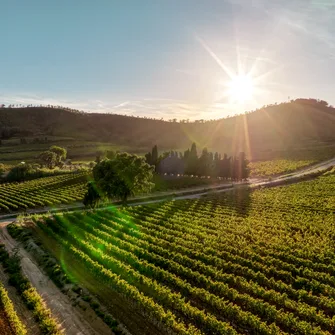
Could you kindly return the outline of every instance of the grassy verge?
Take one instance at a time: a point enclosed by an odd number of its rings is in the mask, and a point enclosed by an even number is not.
[[[25,327],[17,315],[12,302],[8,296],[6,289],[5,289],[1,283],[0,284],[0,303],[3,307],[11,326],[15,334],[16,335],[23,335],[27,334],[27,331]]]
[[[41,297],[36,290],[29,281],[22,273],[20,262],[20,258],[15,253],[11,257],[5,248],[4,245],[0,245],[0,261],[3,265],[6,270],[9,274],[9,284],[15,287],[22,298],[28,309],[32,310],[35,319],[38,323],[40,328],[43,335],[63,335],[56,321],[52,316],[51,312],[45,305]]]

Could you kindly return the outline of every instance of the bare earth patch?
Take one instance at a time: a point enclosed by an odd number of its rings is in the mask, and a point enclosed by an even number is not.
[[[14,335],[14,332],[13,332],[9,322],[6,314],[2,307],[0,307],[0,334],[3,335]]]

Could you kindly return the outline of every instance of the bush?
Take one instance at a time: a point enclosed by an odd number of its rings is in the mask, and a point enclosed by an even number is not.
[[[57,168],[53,170],[45,169],[37,167],[36,165],[24,164],[21,163],[10,170],[7,176],[4,180],[6,182],[20,182],[25,181],[32,180],[44,177],[55,176],[63,174],[70,173],[70,171],[61,170]]]

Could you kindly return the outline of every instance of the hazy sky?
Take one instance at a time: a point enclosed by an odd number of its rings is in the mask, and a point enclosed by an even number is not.
[[[211,119],[249,110],[271,103],[284,101],[289,98],[304,97],[322,98],[335,105],[335,0],[187,0],[56,0],[0,0],[0,103],[28,103],[59,104],[91,111],[169,118]],[[253,101],[243,104],[231,104],[222,94],[229,79],[226,70],[234,73],[251,71],[257,89]]]

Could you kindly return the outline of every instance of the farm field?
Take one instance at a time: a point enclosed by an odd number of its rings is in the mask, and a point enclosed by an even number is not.
[[[8,296],[8,294],[6,290],[0,281],[0,334],[13,335],[26,335],[27,333],[26,329],[17,315],[12,302]]]
[[[154,175],[153,183],[155,184],[152,191],[157,192],[173,190],[181,190],[185,188],[199,187],[203,186],[204,188],[215,185],[226,183],[231,183],[230,181],[220,180],[216,178],[203,178],[183,176],[175,177],[165,177],[158,175]]]
[[[328,146],[324,146],[312,148],[307,147],[303,149],[285,153],[285,152],[279,154],[275,157],[266,158],[265,155],[262,160],[256,161],[252,161],[249,163],[250,173],[250,177],[268,177],[277,175],[290,173],[298,170],[313,164],[333,158],[335,155],[335,146],[330,145]]]
[[[252,162],[249,164],[251,172],[251,177],[267,177],[275,175],[290,173],[313,164],[317,162],[317,160],[297,160],[279,159],[281,160],[264,161],[256,162]]]
[[[86,184],[88,177],[87,172],[83,172],[69,173],[61,175],[41,178],[20,183],[12,183],[0,184],[0,213],[31,208],[57,205],[58,204],[69,203],[82,200],[86,190]]]
[[[35,233],[40,237],[45,247],[55,254],[66,272],[75,276],[81,266],[85,271],[85,278],[77,277],[79,284],[92,278],[100,288],[101,297],[106,299],[116,293],[124,299],[123,307],[126,311],[117,316],[122,323],[129,315],[134,315],[134,306],[138,307],[149,322],[161,328],[161,334],[167,334],[169,329],[182,334],[335,334],[334,310],[335,306],[335,255],[334,246],[335,174],[328,174],[317,179],[288,186],[252,191],[241,190],[233,193],[223,193],[196,200],[172,201],[149,205],[89,212],[60,214],[52,217],[36,217]],[[69,262],[70,257],[75,257],[76,263]],[[55,244],[61,252],[55,252]],[[142,328],[141,334],[147,334]]]
[[[8,183],[0,184],[0,214],[48,206],[54,206],[62,204],[70,204],[77,201],[81,202],[86,191],[86,182],[91,179],[90,171],[83,171],[69,172],[59,175],[38,178],[33,180],[17,183]],[[150,193],[183,190],[183,189],[201,187],[205,188],[231,182],[214,178],[203,178],[183,176],[178,177],[174,176],[170,177],[168,176],[154,175],[153,183],[155,183]],[[251,177],[258,176],[268,177],[272,175],[290,172],[311,164],[317,161],[297,161],[281,160],[277,161],[250,163],[252,173]]]
[[[47,177],[38,178],[33,180],[17,183],[12,183],[0,184],[0,213],[4,213],[8,212],[47,206],[53,206],[63,204],[67,204],[82,200],[86,191],[86,183],[90,178],[90,174],[86,171],[82,171]],[[166,179],[158,175],[155,175],[154,182],[154,186],[151,192],[157,192],[173,190],[179,190],[185,188],[202,186],[205,187],[224,182],[216,179],[182,177]]]
[[[131,152],[144,154],[146,150],[145,148],[131,148],[127,146],[115,145],[103,142],[85,141],[77,140],[68,137],[47,136],[46,142],[43,136],[38,143],[35,142],[38,137],[23,137],[27,143],[24,144],[20,143],[20,138],[15,138],[7,140],[2,140],[0,147],[0,162],[2,163],[16,165],[22,161],[29,162],[35,162],[41,152],[47,150],[52,145],[58,145],[64,147],[68,150],[68,158],[74,161],[94,161],[97,155],[109,151],[121,150]]]

